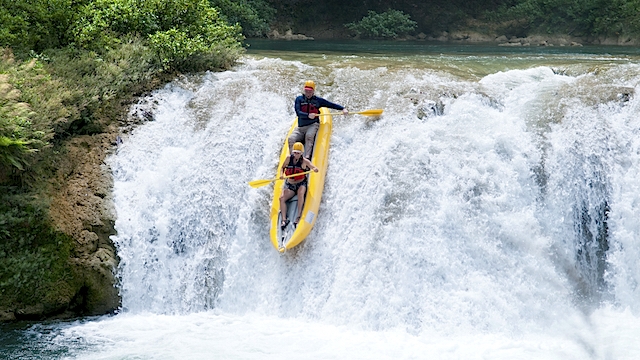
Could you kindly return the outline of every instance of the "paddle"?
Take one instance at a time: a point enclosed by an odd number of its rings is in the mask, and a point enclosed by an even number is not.
[[[349,112],[348,115],[357,114],[363,115],[366,116],[379,116],[383,113],[383,109],[369,109],[371,110],[367,110],[356,112]],[[320,114],[317,116],[336,115],[344,115],[344,113],[328,113],[324,114]]]
[[[248,183],[252,188],[257,188],[268,185],[268,184],[272,182],[280,179],[279,177],[277,178],[271,179],[267,179],[255,180]],[[307,174],[313,171],[311,170],[301,173],[293,174],[284,176],[283,178],[289,178],[306,174]]]

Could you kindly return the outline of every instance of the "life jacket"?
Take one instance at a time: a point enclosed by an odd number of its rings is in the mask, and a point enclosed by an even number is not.
[[[300,108],[302,112],[319,114],[319,103],[316,97],[314,96],[313,96],[309,99],[306,98],[306,96],[303,96],[302,102],[300,104]]]
[[[294,163],[294,158],[293,153],[291,156],[290,154],[289,164],[286,166],[285,171],[285,175],[289,175],[306,172],[305,171],[302,167],[303,163],[303,156],[300,156],[298,163]],[[289,178],[296,182],[304,180],[306,176],[306,173],[305,175],[295,176],[291,178]]]

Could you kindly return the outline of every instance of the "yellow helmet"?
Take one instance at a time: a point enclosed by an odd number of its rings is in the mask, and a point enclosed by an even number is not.
[[[315,88],[316,86],[314,81],[312,80],[307,80],[304,84],[304,89],[309,88],[313,90],[315,90]]]
[[[293,151],[298,151],[302,153],[303,151],[304,153],[304,145],[300,142],[295,142],[293,146]]]

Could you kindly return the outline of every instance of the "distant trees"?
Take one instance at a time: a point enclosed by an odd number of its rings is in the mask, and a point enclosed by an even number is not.
[[[586,0],[582,1],[570,0],[518,0],[514,1],[507,1],[497,10],[488,12],[489,18],[495,21],[506,20],[519,20],[524,30],[545,33],[565,33],[580,36],[607,35],[636,35],[640,33],[640,0]]]
[[[491,29],[507,33],[518,33],[522,35],[537,33],[567,34],[581,36],[614,36],[625,35],[636,36],[640,34],[640,0],[478,0],[474,1],[462,0],[395,0],[391,2],[378,0],[268,0],[270,5],[278,10],[277,16],[278,24],[297,25],[299,32],[308,29],[316,29],[320,26],[338,28],[344,26],[363,37],[390,38],[395,36],[385,30],[391,26],[383,24],[392,17],[380,17],[390,8],[400,11],[409,19],[416,22],[416,31],[434,34],[443,31],[450,31],[469,28],[475,26],[480,29]],[[372,16],[371,11],[377,14]]]
[[[211,5],[220,11],[221,17],[225,19],[229,24],[239,24],[244,35],[250,37],[256,37],[265,36],[270,29],[270,23],[275,17],[276,11],[267,1],[263,0],[210,0]]]

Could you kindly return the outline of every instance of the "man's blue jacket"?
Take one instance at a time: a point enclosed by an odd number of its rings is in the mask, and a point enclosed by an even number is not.
[[[342,110],[345,108],[343,106],[330,102],[322,98],[315,96],[315,95],[308,99],[307,99],[305,95],[299,95],[295,100],[295,110],[298,117],[298,127],[301,127],[309,125],[319,121],[319,117],[312,119],[308,118],[309,113],[319,113],[319,109],[322,107],[333,108],[331,109]]]

